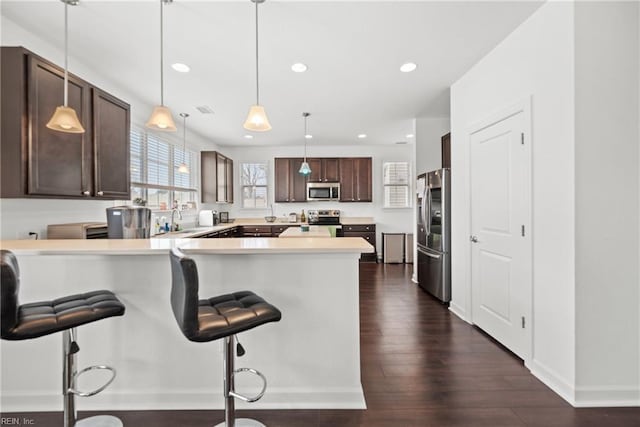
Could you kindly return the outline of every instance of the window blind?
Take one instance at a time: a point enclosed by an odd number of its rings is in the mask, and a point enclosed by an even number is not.
[[[408,162],[384,162],[383,168],[384,202],[384,207],[389,208],[406,208],[411,206],[410,191],[410,166]]]

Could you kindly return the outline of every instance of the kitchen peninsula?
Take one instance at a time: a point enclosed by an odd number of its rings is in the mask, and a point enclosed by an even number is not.
[[[1,240],[0,246],[15,253],[20,264],[21,278],[20,301],[24,303],[53,298],[94,289],[107,289],[115,292],[126,306],[126,316],[78,328],[83,351],[79,354],[79,367],[101,362],[113,366],[119,371],[115,381],[103,394],[78,402],[79,410],[222,409],[221,344],[199,345],[186,341],[180,332],[171,312],[169,298],[171,276],[168,251],[177,246],[197,261],[200,278],[200,297],[206,297],[241,290],[253,290],[282,310],[282,322],[263,326],[258,333],[248,331],[238,336],[248,353],[237,361],[238,366],[254,367],[267,375],[269,387],[263,399],[252,405],[237,403],[240,408],[365,408],[360,376],[358,261],[361,253],[373,252],[373,248],[363,238],[336,238],[289,239],[267,238],[219,239],[50,240]],[[4,411],[57,411],[60,403],[59,365],[60,335],[18,342],[2,341],[2,405]],[[237,378],[238,389],[250,395],[259,385],[241,376]]]

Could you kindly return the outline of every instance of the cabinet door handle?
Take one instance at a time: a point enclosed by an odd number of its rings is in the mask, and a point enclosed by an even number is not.
[[[97,194],[99,196],[103,196],[104,194],[104,192],[102,191],[98,191]]]
[[[89,196],[90,195],[90,191],[83,191],[83,193],[81,193],[85,196]]]

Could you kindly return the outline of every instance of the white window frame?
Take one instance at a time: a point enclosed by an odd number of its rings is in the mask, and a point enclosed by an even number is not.
[[[161,185],[148,182],[149,163],[148,140],[150,133],[143,129],[131,127],[131,133],[140,133],[141,145],[141,152],[135,154],[131,152],[131,162],[130,167],[134,166],[133,161],[135,157],[142,160],[140,162],[141,169],[140,173],[141,181],[134,181],[132,175],[131,188],[140,188],[142,192],[142,198],[148,201],[148,193],[150,189],[165,190],[169,192],[169,201],[176,200],[176,193],[187,192],[193,193],[187,209],[197,209],[199,197],[199,152],[185,147],[185,152],[189,159],[190,186],[186,187],[171,185]],[[153,138],[161,143],[166,145],[168,149],[168,183],[175,183],[175,175],[177,171],[176,161],[181,161],[183,157],[176,154],[176,150],[181,151],[182,145],[167,138],[154,133]],[[172,210],[171,202],[169,202],[164,210],[159,206],[149,206],[152,210],[157,211]],[[130,149],[133,150],[133,143]],[[182,206],[177,207],[182,210]]]
[[[411,189],[412,181],[412,176],[411,163],[408,161],[388,161],[382,163],[382,173],[383,195],[384,204],[383,208],[388,209],[405,209],[412,208],[412,204],[413,200]],[[407,168],[407,178],[406,183],[399,182],[393,183],[385,183],[385,172],[387,168],[387,165],[394,164],[396,163],[402,163],[406,164]],[[407,199],[405,206],[389,206],[386,194],[386,188],[393,187],[406,188]]]
[[[242,209],[253,210],[264,210],[269,208],[269,166],[268,162],[258,161],[251,162],[249,161],[245,161],[240,164],[240,176],[239,180],[240,186],[240,194],[242,202]],[[245,206],[245,198],[244,196],[246,187],[260,187],[265,189],[266,201],[266,207],[249,207]],[[264,165],[266,183],[265,185],[245,184],[244,180],[245,176],[244,173],[245,165]]]

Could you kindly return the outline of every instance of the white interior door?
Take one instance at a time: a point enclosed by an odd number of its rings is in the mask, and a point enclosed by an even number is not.
[[[530,151],[525,143],[525,129],[528,125],[525,113],[521,110],[480,129],[471,134],[471,218],[472,318],[474,323],[526,361],[530,353],[531,334],[528,322],[531,310],[531,255],[529,221],[530,204],[529,179]]]

